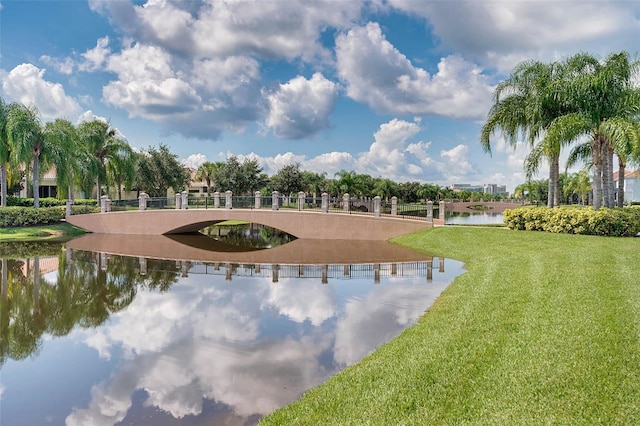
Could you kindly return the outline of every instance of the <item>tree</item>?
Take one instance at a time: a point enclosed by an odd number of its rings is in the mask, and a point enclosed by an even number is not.
[[[360,190],[360,185],[358,181],[358,176],[356,172],[352,171],[341,170],[333,176],[338,178],[335,183],[339,197],[342,194],[348,193],[352,196],[356,195]]]
[[[1,189],[0,196],[0,207],[6,207],[7,203],[7,197],[9,182],[7,171],[7,166],[11,159],[12,147],[9,141],[9,136],[7,132],[7,125],[11,109],[16,108],[18,104],[6,104],[3,98],[0,97],[0,185]]]
[[[299,163],[295,163],[283,167],[270,178],[271,185],[272,189],[286,195],[290,195],[302,191],[304,188],[304,184],[303,175]]]
[[[171,153],[166,145],[161,144],[158,150],[151,146],[148,150],[137,154],[136,170],[134,182],[134,187],[139,191],[145,191],[150,197],[166,197],[168,188],[172,188],[175,192],[179,192],[189,184],[190,178],[189,170],[179,162],[176,155]]]
[[[558,93],[563,87],[563,82],[573,74],[576,64],[571,61],[560,63],[556,62],[548,64],[537,61],[527,61],[517,66],[508,78],[497,86],[494,93],[494,103],[481,132],[481,143],[484,149],[490,153],[490,135],[500,127],[508,143],[515,147],[518,135],[523,134],[531,146],[539,139],[544,136],[554,120],[568,112],[563,98]],[[537,171],[541,159],[545,158],[549,164],[549,194],[548,207],[555,207],[559,202],[559,191],[558,187],[560,150],[567,141],[558,139],[542,139],[529,156],[525,165],[528,179]]]
[[[211,183],[214,182],[218,191],[220,175],[225,165],[223,162],[205,162],[198,167],[195,174],[195,179],[199,181],[205,181],[207,186],[207,196],[209,195],[211,188]]]
[[[570,197],[573,201],[573,196],[577,196],[580,204],[584,205],[588,204],[588,194],[591,189],[591,184],[587,170],[582,170],[577,173],[568,176],[566,184],[564,188],[564,195]]]
[[[313,196],[313,203],[315,204],[318,193],[326,189],[327,184],[326,177],[326,173],[324,172],[320,174],[318,173],[307,171],[302,171],[302,178],[305,191]]]
[[[571,112],[555,120],[549,131],[549,138],[575,141],[588,136],[593,174],[593,204],[595,209],[602,207],[614,207],[613,155],[617,151],[624,170],[625,156],[629,151],[625,146],[633,145],[632,151],[637,152],[637,145],[640,138],[640,88],[634,81],[640,70],[640,62],[630,60],[626,52],[609,55],[605,61],[601,63],[591,56],[584,54],[577,55],[572,59],[584,64],[583,71],[567,82],[562,93],[563,101],[571,106]],[[573,148],[584,153],[585,148],[583,144]],[[569,157],[576,158],[582,156],[573,152]]]
[[[46,123],[45,128],[45,133],[47,138],[51,145],[50,149],[51,151],[48,159],[56,168],[56,183],[59,189],[58,197],[67,192],[70,200],[73,196],[73,184],[78,178],[82,172],[82,164],[90,161],[89,154],[79,140],[77,130],[69,120],[63,119],[56,119],[55,121]]]
[[[95,181],[98,202],[102,194],[101,187],[101,182],[107,183],[107,169],[106,164],[111,160],[117,161],[117,156],[122,159],[131,157],[131,148],[127,142],[108,122],[98,119],[80,123],[78,130],[81,140],[85,145],[93,157],[88,170]],[[133,167],[133,162],[122,162],[128,167]]]
[[[39,207],[39,169],[41,157],[46,157],[49,153],[49,147],[38,111],[35,107],[28,108],[22,105],[17,105],[9,111],[6,127],[9,145],[13,147],[15,157],[18,162],[22,162],[26,164],[33,163],[33,181],[34,203],[35,208]]]

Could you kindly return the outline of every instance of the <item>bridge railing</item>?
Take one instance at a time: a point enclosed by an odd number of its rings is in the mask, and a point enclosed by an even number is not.
[[[432,221],[440,213],[437,205],[430,202],[424,203],[399,203],[396,197],[383,201],[380,197],[351,199],[347,193],[340,197],[330,197],[326,193],[321,196],[309,196],[302,192],[292,195],[282,195],[275,191],[269,196],[264,196],[258,191],[252,196],[233,196],[230,190],[222,194],[217,192],[212,195],[194,197],[185,192],[179,193],[172,197],[150,197],[142,191],[138,199],[132,200],[110,200],[104,195],[101,200],[101,213],[113,211],[159,209],[255,209],[320,211],[324,213],[334,213],[364,215],[379,217],[386,216]]]

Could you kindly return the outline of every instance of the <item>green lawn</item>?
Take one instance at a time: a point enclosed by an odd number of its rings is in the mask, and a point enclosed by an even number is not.
[[[488,228],[442,227],[398,238],[397,243],[432,254],[465,261],[468,272],[457,278],[418,323],[368,357],[305,394],[300,400],[262,420],[269,425],[456,424],[507,425],[554,424],[640,424],[640,239],[566,235]]]
[[[86,232],[65,222],[60,224],[26,227],[0,228],[0,242],[29,241],[64,241]]]

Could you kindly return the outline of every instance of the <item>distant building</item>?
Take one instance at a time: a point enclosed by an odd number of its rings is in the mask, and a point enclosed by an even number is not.
[[[624,198],[625,202],[640,202],[640,170],[625,172],[624,177]],[[619,173],[614,171],[614,179],[616,190],[619,186]]]
[[[480,193],[484,192],[484,186],[482,185],[460,184],[453,184],[449,187],[455,192],[463,191],[476,192],[480,192]]]
[[[496,184],[485,184],[484,187],[483,191],[485,194],[494,195],[508,195],[506,188],[506,185],[501,186]]]
[[[456,192],[461,191],[477,192],[486,194],[491,195],[509,195],[506,189],[506,185],[488,184],[481,185],[463,184],[452,184],[449,188]]]

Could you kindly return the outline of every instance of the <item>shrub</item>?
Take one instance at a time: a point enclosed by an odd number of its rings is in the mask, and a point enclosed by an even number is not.
[[[65,207],[42,207],[37,209],[32,207],[8,207],[0,209],[0,227],[14,227],[53,224],[60,222],[65,216]]]
[[[23,198],[9,195],[7,198],[7,206],[24,207],[33,207],[34,203],[34,198]],[[66,206],[66,200],[61,200],[54,198],[40,198],[39,201],[40,207]],[[77,199],[73,201],[75,205],[97,205],[97,200],[93,199]]]
[[[640,233],[640,207],[620,208],[609,209],[603,208],[596,211],[591,208],[571,208],[562,207],[554,209],[540,208],[520,208],[504,211],[504,224],[513,230],[523,230],[542,231],[558,233],[611,236],[634,236]]]

